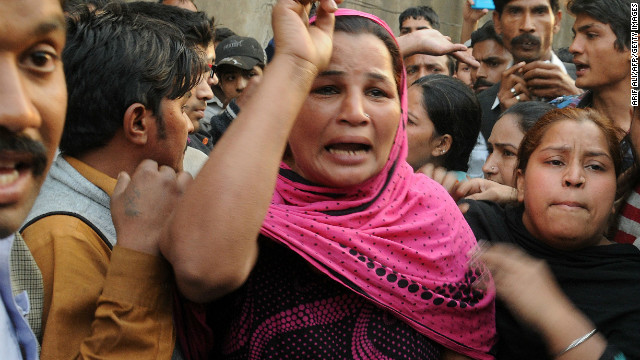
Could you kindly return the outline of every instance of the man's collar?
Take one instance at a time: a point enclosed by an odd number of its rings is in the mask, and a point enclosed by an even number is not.
[[[110,196],[112,196],[117,180],[112,178],[96,169],[81,161],[73,157],[69,156],[63,156],[66,161],[77,171],[84,177],[92,183],[101,189]]]

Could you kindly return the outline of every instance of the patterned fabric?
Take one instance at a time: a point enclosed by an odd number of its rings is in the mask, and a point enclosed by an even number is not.
[[[42,275],[32,255],[20,234],[16,232],[11,251],[10,264],[12,291],[15,296],[22,292],[26,291],[29,300],[30,310],[27,316],[27,320],[38,341],[42,342],[42,330],[41,326],[42,322],[43,296],[43,284]]]
[[[306,261],[287,248],[263,237],[260,242],[260,256],[252,274],[240,290],[216,303],[209,321],[216,331],[214,338],[221,340],[214,355],[208,357],[215,359],[427,359],[440,359],[441,346],[422,335],[388,311],[374,305],[369,301],[313,269]]]
[[[632,244],[639,248],[640,248],[640,183],[631,193],[628,198],[626,203],[623,207],[619,217],[618,230],[613,240],[618,243]]]
[[[494,202],[465,200],[470,206],[465,216],[478,239],[511,244],[520,248],[531,256],[546,262],[558,285],[562,291],[578,310],[588,317],[608,343],[617,347],[630,359],[640,359],[640,333],[639,329],[640,315],[640,250],[632,245],[624,244],[596,245],[573,251],[565,251],[554,249],[532,235],[525,226],[522,220],[524,209],[522,205],[504,207]],[[506,304],[499,300],[496,303],[496,320],[500,340],[496,348],[496,359],[529,360],[551,360],[556,358],[548,353],[544,338],[533,328],[523,323],[518,316],[514,315]]]
[[[29,311],[29,305],[26,293],[22,292],[15,296],[12,289],[10,258],[15,237],[12,233],[8,238],[0,238],[0,352],[2,359],[23,360],[38,360],[38,342],[34,334],[28,324],[25,316]]]
[[[415,174],[405,160],[407,155],[406,118],[407,111],[406,78],[404,74],[399,89],[403,114],[388,161],[380,173],[361,184],[348,188],[327,188],[309,183],[282,163],[276,186],[276,192],[260,233],[284,244],[307,260],[314,267],[345,287],[367,299],[373,304],[386,309],[427,337],[457,352],[479,359],[490,359],[489,351],[495,340],[494,315],[494,293],[473,289],[471,285],[481,271],[468,268],[468,254],[476,244],[475,239],[458,208],[446,191],[438,184],[422,174]],[[347,9],[339,9],[335,16],[360,16],[371,20],[383,27],[393,36],[387,25],[375,16]]]
[[[548,103],[560,109],[567,108],[583,108],[587,106],[591,106],[592,99],[593,95],[590,91],[588,91],[578,95],[570,95],[559,97]]]

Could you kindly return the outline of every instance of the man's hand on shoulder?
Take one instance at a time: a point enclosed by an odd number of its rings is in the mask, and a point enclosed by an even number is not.
[[[124,172],[120,173],[111,201],[111,209],[112,217],[117,236],[117,242],[119,246],[157,256],[160,254],[159,246],[160,238],[167,233],[164,229],[171,215],[176,203],[184,192],[191,180],[191,176],[184,172],[177,173],[168,166],[160,166],[153,160],[144,160],[137,167],[132,177]]]

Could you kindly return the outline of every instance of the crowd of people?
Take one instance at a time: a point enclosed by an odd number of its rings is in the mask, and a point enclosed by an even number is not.
[[[494,0],[495,10],[475,9],[474,0],[465,0],[459,45],[439,31],[439,15],[429,6],[411,7],[400,15],[397,34],[379,17],[349,8],[339,0],[277,0],[272,11],[273,38],[267,45],[219,26],[191,0],[134,1],[106,0],[0,0],[0,351],[3,359],[569,359],[640,360],[640,159],[640,108],[631,106],[631,0],[568,0],[567,9],[575,19],[569,57],[551,48],[562,15],[558,0]]]

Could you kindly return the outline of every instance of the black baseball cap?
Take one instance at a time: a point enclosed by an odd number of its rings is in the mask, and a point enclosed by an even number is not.
[[[219,43],[216,49],[216,66],[229,65],[237,67],[245,70],[249,70],[258,65],[264,66],[266,63],[266,53],[256,39],[249,37],[232,36]]]

